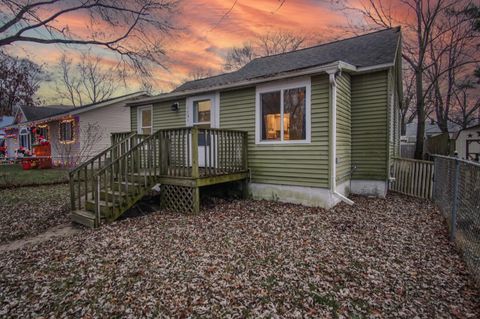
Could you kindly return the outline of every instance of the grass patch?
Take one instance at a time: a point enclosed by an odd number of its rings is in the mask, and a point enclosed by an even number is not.
[[[68,169],[41,169],[23,170],[20,165],[5,165],[0,167],[0,189],[24,186],[46,185],[62,183],[68,182]]]
[[[330,309],[331,314],[333,318],[338,318],[338,311],[340,307],[340,305],[332,294],[321,294],[317,288],[314,285],[310,284],[309,286],[310,292],[310,296],[313,300],[314,303],[317,304],[324,306]]]

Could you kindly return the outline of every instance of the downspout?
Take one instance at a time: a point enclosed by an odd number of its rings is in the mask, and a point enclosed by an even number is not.
[[[336,146],[337,137],[336,139],[337,105],[337,84],[336,79],[337,75],[341,74],[341,68],[336,69],[328,72],[329,76],[330,89],[331,95],[331,107],[330,109],[331,113],[330,120],[331,118],[330,133],[330,143],[331,147],[330,164],[331,169],[330,182],[330,189],[333,195],[337,197],[342,201],[353,206],[354,202],[336,191],[336,167],[337,163]]]

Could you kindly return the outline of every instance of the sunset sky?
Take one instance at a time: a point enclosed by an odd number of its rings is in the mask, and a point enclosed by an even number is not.
[[[165,47],[167,54],[164,60],[168,71],[158,66],[154,67],[155,87],[156,91],[169,91],[177,84],[187,77],[188,73],[195,69],[211,69],[217,72],[221,72],[225,54],[229,47],[242,45],[260,35],[270,31],[285,30],[312,35],[320,41],[345,35],[340,30],[350,22],[360,18],[349,12],[336,9],[330,0],[288,0],[279,8],[280,0],[238,0],[229,14],[224,16],[232,7],[234,0],[182,0],[173,25],[177,28],[166,41]],[[9,50],[18,56],[26,56],[38,63],[45,65],[45,69],[52,73],[52,79],[58,72],[58,61],[64,51],[74,60],[78,55],[78,49],[59,46],[32,44],[16,44]],[[86,19],[80,11],[64,17],[59,23],[67,25],[74,32],[82,29]],[[48,102],[55,102],[55,87],[53,80],[41,87],[39,95]],[[96,48],[93,52],[101,57],[106,66],[115,65],[116,56],[106,50]],[[121,88],[118,93],[134,92],[137,81],[125,88]]]

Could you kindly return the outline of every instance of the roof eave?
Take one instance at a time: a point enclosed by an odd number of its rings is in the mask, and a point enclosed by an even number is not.
[[[100,102],[91,106],[82,108],[75,109],[50,116],[34,120],[22,122],[23,123],[18,123],[7,128],[16,128],[30,124],[50,122],[58,120],[67,116],[72,116],[77,115],[97,109],[102,107],[106,107],[113,104],[121,102],[124,100],[136,97],[146,93],[143,92],[137,92],[124,97],[119,97],[118,100],[111,100],[107,102]]]
[[[237,82],[229,84],[215,86],[198,89],[182,91],[183,92],[173,92],[160,95],[127,103],[126,106],[131,107],[141,106],[174,99],[177,98],[181,98],[201,93],[231,89],[236,88],[240,88],[262,83],[294,77],[314,74],[326,72],[336,69],[340,69],[348,72],[357,73],[361,73],[372,72],[390,68],[394,65],[393,63],[383,64],[366,67],[357,67],[351,64],[341,61],[337,61],[328,64],[280,74],[269,77],[259,78]]]
[[[35,121],[52,121],[63,117],[69,115],[67,116],[72,116],[77,115],[111,105],[122,102],[122,101],[137,97],[146,94],[143,92],[136,92],[138,93],[129,94],[129,95],[105,102],[100,102],[96,104],[86,107],[71,110],[63,113],[57,114],[49,118],[45,118],[37,120]]]

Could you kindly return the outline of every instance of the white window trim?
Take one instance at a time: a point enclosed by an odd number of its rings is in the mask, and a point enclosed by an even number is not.
[[[28,129],[27,127],[21,127],[19,130],[19,139],[18,143],[19,147],[23,147],[29,150],[31,149],[31,133]],[[21,141],[22,137],[24,137],[26,138],[27,146],[22,146],[21,143],[22,145]]]
[[[210,117],[210,126],[213,128],[220,128],[220,104],[219,106],[220,99],[218,91],[217,93],[188,97],[186,100],[186,124],[189,128],[193,126],[193,102],[201,100],[208,100],[208,99],[212,101],[212,107]],[[201,123],[195,123],[198,124],[203,124]],[[204,122],[207,123],[209,122]]]
[[[154,119],[153,118],[154,114],[153,113],[153,109],[152,105],[148,105],[146,106],[138,107],[137,110],[137,132],[138,134],[142,134],[142,121],[141,112],[144,110],[148,110],[148,108],[151,112],[151,133],[153,134],[154,131],[153,130]]]
[[[260,145],[283,144],[311,144],[311,77],[305,77],[303,78],[292,79],[284,81],[273,82],[262,85],[256,86],[256,113],[255,138],[256,144]],[[306,140],[291,140],[283,141],[261,140],[261,127],[262,123],[260,94],[276,91],[281,91],[281,114],[283,119],[284,106],[283,108],[283,90],[298,88],[301,87],[306,87],[306,103],[305,107],[306,115],[305,123],[306,127]],[[281,129],[283,132],[283,121],[281,121]]]
[[[59,132],[59,142],[63,144],[68,144],[74,142],[75,139],[74,134],[74,122],[72,121],[66,122],[62,122],[60,121],[58,126]],[[70,139],[66,139],[64,135],[63,137],[62,126],[62,124],[66,124],[70,125]]]

